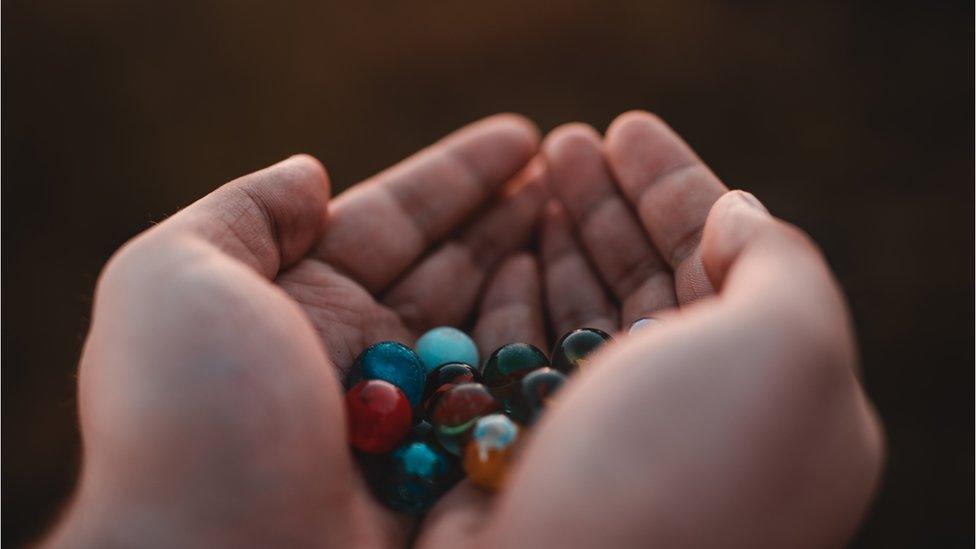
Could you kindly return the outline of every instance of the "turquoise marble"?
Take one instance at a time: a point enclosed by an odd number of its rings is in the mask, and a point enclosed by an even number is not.
[[[378,379],[386,381],[401,389],[408,399],[412,407],[417,407],[420,403],[425,389],[426,379],[426,370],[417,354],[405,345],[394,341],[385,341],[370,346],[359,355],[354,364],[346,384],[351,387],[363,379]]]
[[[428,374],[439,366],[450,363],[462,363],[477,367],[479,363],[479,354],[475,342],[464,332],[455,328],[447,326],[443,326],[429,330],[418,339],[415,346],[416,351],[424,365]]]
[[[424,440],[414,440],[406,443],[392,452],[387,488],[383,496],[384,503],[396,510],[415,515],[423,514],[436,502],[438,498],[458,480],[458,466],[453,457],[448,455],[436,445]]]

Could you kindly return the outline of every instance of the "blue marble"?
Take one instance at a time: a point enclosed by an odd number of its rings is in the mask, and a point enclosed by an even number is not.
[[[425,389],[426,379],[426,370],[417,354],[405,345],[394,341],[384,341],[370,346],[358,356],[349,374],[347,384],[350,388],[363,379],[380,379],[388,382],[400,388],[407,397],[412,407],[417,407],[420,403]]]
[[[392,453],[389,474],[386,487],[382,496],[383,502],[393,509],[415,515],[424,514],[459,478],[459,469],[455,459],[447,454],[439,447],[430,441],[414,439],[403,444]]]
[[[443,326],[429,330],[418,339],[415,346],[416,351],[425,366],[428,374],[439,366],[449,363],[462,363],[477,367],[479,363],[479,353],[475,343],[466,333],[453,327]]]

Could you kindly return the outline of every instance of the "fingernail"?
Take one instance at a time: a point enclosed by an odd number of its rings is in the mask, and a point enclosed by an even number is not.
[[[739,190],[734,191],[737,197],[750,206],[768,214],[769,212],[767,208],[751,193],[745,191]]]
[[[629,330],[629,335],[632,335],[640,331],[644,330],[653,326],[657,324],[661,323],[661,320],[653,317],[643,317],[633,322]]]

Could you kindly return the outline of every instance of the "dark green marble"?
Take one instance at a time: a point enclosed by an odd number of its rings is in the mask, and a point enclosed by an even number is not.
[[[543,352],[533,345],[524,343],[512,343],[503,346],[494,351],[487,360],[482,371],[482,382],[489,388],[498,388],[509,384],[520,379],[533,370],[550,365],[549,361]]]
[[[551,354],[553,367],[568,375],[585,366],[588,358],[594,351],[607,342],[612,340],[611,336],[600,330],[593,328],[581,328],[567,333],[561,337],[554,347]]]
[[[512,400],[511,413],[519,422],[525,425],[532,425],[543,412],[548,402],[567,379],[565,375],[559,371],[551,368],[541,368],[530,373],[520,380],[518,389]]]

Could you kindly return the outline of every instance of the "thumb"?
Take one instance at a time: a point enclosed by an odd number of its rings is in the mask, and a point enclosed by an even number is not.
[[[753,318],[777,325],[781,322],[794,328],[793,332],[815,341],[832,344],[822,347],[836,349],[843,363],[856,370],[856,345],[853,335],[853,326],[844,296],[819,248],[803,231],[775,217],[750,193],[736,190],[725,194],[713,206],[704,227],[701,248],[702,264],[707,277],[718,293],[721,304],[736,314],[748,314]]]
[[[200,238],[269,278],[273,278],[281,268],[286,267],[301,258],[321,235],[326,215],[326,206],[329,196],[329,180],[324,168],[315,158],[307,155],[296,155],[267,168],[241,177],[222,186],[160,224],[154,231],[187,234]]]

